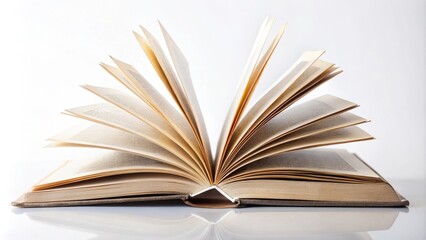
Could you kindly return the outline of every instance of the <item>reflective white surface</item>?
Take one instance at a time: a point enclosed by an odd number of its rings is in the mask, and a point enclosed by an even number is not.
[[[422,239],[426,238],[425,181],[392,181],[396,188],[411,201],[411,206],[407,208],[323,208],[251,207],[235,209],[209,209],[193,208],[174,202],[166,202],[162,204],[134,204],[123,206],[109,206],[25,209],[1,206],[4,211],[1,215],[4,223],[1,236],[10,239],[118,239],[269,239]]]
[[[81,234],[94,235],[96,239],[113,239],[119,236],[131,239],[253,239],[280,239],[284,237],[312,237],[320,239],[336,237],[337,240],[342,237],[354,239],[368,239],[368,231],[381,231],[390,229],[399,215],[404,213],[404,209],[323,209],[313,208],[309,209],[291,208],[278,208],[262,207],[239,209],[225,209],[211,210],[172,206],[146,206],[116,207],[88,207],[68,208],[20,210],[15,212],[23,212],[21,218],[27,218],[35,224],[50,228],[76,231]]]

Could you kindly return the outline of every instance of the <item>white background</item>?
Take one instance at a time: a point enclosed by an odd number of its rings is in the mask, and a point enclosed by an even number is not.
[[[288,22],[288,27],[280,44],[265,71],[255,95],[254,100],[268,87],[306,50],[327,50],[323,58],[343,67],[344,73],[322,86],[307,98],[329,93],[361,104],[354,112],[373,121],[363,127],[378,139],[368,142],[348,144],[343,147],[357,153],[388,179],[425,179],[426,172],[426,1],[379,0],[371,1],[220,1],[53,1],[4,1],[0,3],[0,49],[1,159],[1,183],[7,194],[2,196],[2,209],[9,209],[8,203],[49,171],[52,166],[63,161],[57,150],[43,148],[46,138],[78,121],[59,113],[64,109],[101,101],[77,86],[87,84],[121,87],[98,65],[100,61],[110,63],[109,54],[130,63],[153,82],[160,83],[132,34],[132,30],[141,32],[137,25],[142,24],[159,37],[158,19],[165,25],[188,59],[197,93],[206,122],[210,138],[214,148],[227,110],[234,93],[259,26],[266,16],[275,16],[274,33],[282,23]],[[30,174],[32,169],[43,164],[51,166],[42,171]]]

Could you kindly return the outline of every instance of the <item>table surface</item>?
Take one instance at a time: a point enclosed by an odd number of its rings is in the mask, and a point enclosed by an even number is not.
[[[121,239],[287,239],[426,239],[426,197],[425,180],[392,180],[391,182],[400,193],[410,200],[410,208],[326,208],[266,207],[251,207],[235,209],[207,209],[195,208],[171,202],[160,204],[139,204],[120,206],[20,209],[2,203],[2,224],[0,237],[7,239],[116,239],[119,235]]]

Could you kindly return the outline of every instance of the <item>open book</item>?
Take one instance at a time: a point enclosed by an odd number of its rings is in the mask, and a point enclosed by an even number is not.
[[[357,125],[368,121],[350,112],[358,104],[330,95],[323,96],[293,105],[302,97],[341,72],[335,64],[318,59],[325,51],[307,51],[248,109],[248,104],[262,74],[284,31],[285,25],[280,29],[270,43],[266,41],[272,26],[272,19],[267,18],[261,26],[236,93],[227,114],[218,143],[216,154],[213,159],[205,124],[191,79],[189,67],[184,55],[164,27],[160,25],[167,48],[163,48],[157,39],[146,29],[141,26],[143,34],[135,33],[136,38],[168,92],[169,96],[164,96],[132,66],[122,61],[112,58],[114,65],[100,64],[104,69],[128,89],[128,93],[104,87],[84,85],[83,88],[102,98],[105,102],[66,110],[65,114],[85,120],[83,124],[69,129],[50,138],[52,147],[85,147],[106,149],[104,154],[81,161],[68,161],[39,182],[13,204],[24,207],[82,205],[175,199],[181,199],[189,205],[205,207],[233,207],[250,204],[265,205],[318,206],[403,206],[409,204],[382,177],[355,155],[343,150],[319,148],[310,149],[316,147],[374,139]]]

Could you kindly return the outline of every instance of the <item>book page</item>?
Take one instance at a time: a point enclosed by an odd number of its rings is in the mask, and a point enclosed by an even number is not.
[[[212,155],[210,146],[210,142],[208,137],[205,123],[192,82],[190,72],[189,65],[185,57],[180,49],[167,31],[161,23],[159,23],[165,40],[172,60],[179,80],[181,84],[181,91],[183,92],[183,96],[186,98],[189,103],[189,116],[193,115],[193,120],[191,121],[196,129],[199,136],[202,144],[204,148],[206,157],[207,163],[209,167],[209,172],[211,172]]]
[[[235,95],[232,101],[224,122],[219,139],[217,147],[216,156],[217,161],[219,161],[215,163],[215,174],[217,175],[221,167],[225,152],[226,149],[233,131],[240,118],[245,106],[247,106],[244,102],[249,102],[247,98],[252,89],[256,84],[256,82],[250,82],[250,78],[255,67],[267,38],[269,32],[273,23],[273,19],[266,18],[263,23],[257,35],[255,42],[253,46],[242,76]]]
[[[57,142],[62,146],[83,146],[108,149],[131,153],[162,162],[179,168],[187,172],[195,175],[199,177],[201,181],[207,181],[206,176],[197,168],[193,168],[184,161],[178,158],[163,148],[144,139],[134,134],[128,133],[124,131],[96,124],[81,124],[81,125],[73,127],[48,139]]]
[[[161,115],[139,99],[135,97],[114,89],[101,87],[96,87],[87,85],[82,87],[97,95],[107,101],[117,106],[150,125],[159,131],[183,148],[184,148],[187,153],[194,158],[196,154],[199,163],[203,164],[202,158],[202,154],[198,146],[189,126],[182,125],[178,127],[172,127]],[[185,136],[189,136],[190,138],[184,139]],[[178,132],[185,132],[185,134],[181,134]]]
[[[320,56],[325,52],[321,51],[312,51],[304,54],[298,60],[283,76],[277,83],[268,90],[264,94],[245,115],[237,127],[231,139],[229,149],[228,158],[232,158],[242,145],[244,138],[253,133],[253,129],[257,129],[266,123],[265,119],[269,118],[269,119],[276,115],[285,108],[281,105],[292,96],[289,93],[294,84],[300,87],[300,83],[308,83],[314,80],[332,66],[332,64],[321,61],[317,61]],[[272,117],[271,114],[275,114]]]
[[[310,181],[278,180],[270,179],[257,179],[253,180],[239,181],[220,185],[221,189],[234,197],[242,199],[248,198],[263,199],[280,199],[293,200],[316,201],[339,202],[357,202],[366,203],[400,202],[401,200],[393,188],[387,182],[375,183],[352,184],[332,182]]]
[[[317,175],[317,180],[326,179],[330,176],[341,176],[342,179],[351,178],[355,180],[374,181],[374,179],[381,181],[380,177],[366,165],[355,156],[347,151],[342,149],[329,149],[322,148],[316,149],[301,150],[270,156],[247,165],[241,168],[229,176],[223,181],[229,182],[231,178],[236,179],[243,180],[248,176],[258,176],[258,178],[272,178],[267,175],[278,175],[282,174],[285,177],[291,179],[293,175],[297,178],[302,178],[306,175],[306,180],[311,175]],[[336,177],[334,181],[339,180]],[[320,177],[324,174],[324,178]]]
[[[227,148],[226,156],[224,157],[222,169],[226,169],[229,165],[232,158],[236,153],[236,152],[242,145],[242,141],[245,135],[249,134],[248,130],[256,128],[257,124],[255,124],[256,121],[260,121],[260,117],[268,108],[282,93],[284,88],[286,89],[307,71],[312,64],[323,54],[323,51],[310,51],[312,52],[307,52],[301,56],[295,64],[285,73],[283,75],[280,80],[275,83],[254,105],[251,109],[250,108],[238,124],[231,136]],[[316,72],[314,71],[307,77],[309,77]],[[220,177],[221,173],[217,173],[218,177]]]
[[[172,97],[175,102],[178,103],[178,99],[169,82],[166,75],[161,66],[152,48],[149,44],[145,38],[136,32],[133,32],[138,42],[142,48],[144,52],[154,69],[166,88]]]
[[[192,180],[198,182],[196,178],[182,170],[173,166],[157,161],[140,156],[116,151],[107,151],[106,153],[100,154],[82,159],[66,161],[63,165],[36,184],[33,188],[33,190],[40,190],[77,182],[81,181],[109,176],[133,173],[162,173],[175,175],[187,178]]]
[[[367,120],[354,114],[346,112],[333,115],[309,124],[291,133],[282,136],[277,139],[266,144],[243,155],[237,155],[236,159],[232,163],[225,172],[224,176],[228,175],[230,171],[232,171],[234,166],[236,166],[242,162],[260,153],[277,146],[282,146],[286,143],[300,139],[307,138],[310,136],[331,131],[348,127],[356,125],[367,122]]]
[[[311,80],[302,78],[297,79],[303,81],[305,85],[294,84],[288,88],[289,92],[289,97],[284,94],[271,106],[270,105],[271,112],[267,111],[261,118],[262,119],[259,123],[254,125],[252,129],[246,135],[239,144],[243,144],[259,129],[269,121],[282,112],[291,106],[302,98],[310,92],[324,83],[335,76],[336,76],[343,71],[336,67],[330,67],[321,74],[312,80],[312,75]],[[315,61],[323,64],[330,64],[320,60]],[[236,149],[237,150],[239,149],[238,145]]]
[[[182,148],[155,128],[143,121],[141,121],[137,118],[123,110],[109,103],[102,103],[100,104],[94,104],[66,110],[72,116],[80,118],[104,125],[113,127],[142,137],[149,141],[150,141],[167,150],[175,155],[179,158],[186,161],[191,167],[200,169],[204,168],[199,163],[197,157],[188,155]]]
[[[174,93],[179,107],[191,127],[192,131],[196,138],[198,145],[202,151],[203,157],[205,164],[209,170],[207,170],[209,178],[212,178],[210,169],[211,155],[210,146],[204,122],[201,116],[201,112],[195,112],[193,108],[197,111],[199,110],[198,101],[193,90],[192,83],[188,83],[190,80],[189,68],[187,63],[182,63],[183,59],[183,55],[176,49],[170,37],[165,33],[164,27],[162,30],[169,48],[173,60],[176,68],[174,69],[168,60],[159,43],[155,38],[148,30],[141,26],[144,33],[147,38],[148,42],[154,53],[168,81],[168,85],[170,86]],[[177,62],[183,65],[176,66]],[[177,75],[175,72],[176,69]]]
[[[367,120],[354,114],[348,112],[344,112],[339,114],[333,115],[310,124],[289,134],[283,136],[276,140],[264,145],[256,150],[250,152],[242,156],[235,160],[231,166],[226,170],[223,178],[225,178],[233,172],[238,165],[247,160],[251,158],[277,146],[283,146],[287,143],[290,143],[299,139],[308,138],[317,134],[319,134],[340,129],[345,128],[367,122]]]
[[[199,152],[201,152],[203,162],[206,167],[205,171],[208,175],[207,176],[211,179],[210,172],[208,169],[208,158],[206,155],[205,149],[198,133],[198,130],[194,128],[192,120],[183,112],[185,116],[174,108],[152,85],[132,66],[116,59],[113,59],[114,61],[124,74],[136,85],[138,90],[141,91],[146,100],[150,103],[154,110],[161,114],[172,126],[176,126],[176,130],[187,129],[191,129],[191,132],[179,132],[185,139],[190,139],[192,144],[194,144],[194,139]],[[189,103],[185,101],[185,109],[189,109]],[[178,98],[180,98],[179,93],[175,91]],[[172,81],[169,81],[173,87]],[[168,77],[167,71],[165,71],[165,72]],[[175,88],[172,89],[176,90]]]
[[[230,172],[234,171],[239,168],[253,162],[260,160],[264,158],[282,153],[287,152],[303,149],[329,145],[359,141],[369,140],[373,139],[373,137],[358,127],[354,126],[328,131],[292,141],[283,143],[283,144],[272,147],[266,150],[251,156],[243,160],[234,166]]]
[[[162,70],[166,77],[167,85],[165,86],[170,88],[173,92],[175,97],[176,103],[181,111],[185,116],[193,128],[194,121],[194,116],[192,111],[190,111],[191,106],[187,97],[184,91],[176,73],[175,70],[167,58],[159,42],[147,29],[142,26],[140,26],[146,38],[147,42],[151,48]]]
[[[281,113],[272,119],[257,131],[244,145],[233,160],[236,161],[247,154],[291,132],[299,129],[302,127],[326,117],[343,111],[348,110],[357,106],[356,104],[330,95],[325,95],[295,106]]]
[[[246,158],[276,146],[299,139],[306,138],[310,136],[335,130],[352,126],[367,122],[368,120],[365,119],[349,112],[345,112],[339,114],[333,115],[308,125],[294,132],[279,138],[263,146],[255,151],[251,153]]]
[[[100,62],[100,66],[105,70],[113,77],[117,80],[129,90],[137,97],[141,100],[151,108],[153,108],[153,107],[150,102],[146,100],[142,93],[138,90],[134,83],[131,82],[120,69],[114,66],[104,63]],[[86,84],[83,88],[87,86]]]
[[[374,138],[369,134],[360,128],[356,126],[352,126],[344,128],[328,131],[310,136],[305,138],[299,139],[276,146],[265,151],[260,153],[252,158],[256,158],[268,156],[283,152],[292,151],[299,149],[310,148],[318,146],[322,146],[335,144],[353,142],[355,141],[370,140]]]
[[[179,194],[188,194],[194,191],[198,191],[205,187],[196,183],[191,180],[174,175],[168,174],[144,173],[134,173],[93,179],[69,184],[50,189],[27,192],[24,196],[24,202],[44,202],[71,201],[95,199],[102,199],[120,197],[126,197],[148,195]]]
[[[131,65],[114,58],[112,58],[115,63],[120,69],[132,84],[133,84],[140,94],[138,95],[150,106],[166,120],[169,124],[172,127],[188,142],[193,149],[203,155],[203,151],[188,121],[185,116],[172,106],[144,77]]]

